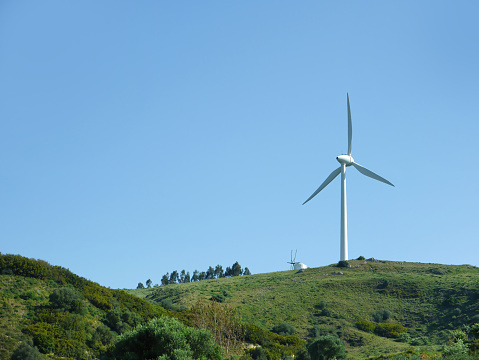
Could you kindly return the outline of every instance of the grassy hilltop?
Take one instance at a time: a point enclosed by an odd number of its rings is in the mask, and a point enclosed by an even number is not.
[[[339,268],[334,265],[308,269],[304,272],[290,271],[208,280],[192,283],[167,285],[151,289],[128,290],[131,294],[159,304],[172,304],[176,307],[191,307],[199,298],[210,299],[213,295],[224,294],[226,302],[240,309],[243,321],[271,330],[273,326],[286,322],[298,329],[296,335],[305,339],[313,332],[337,334],[347,344],[348,357],[357,358],[412,349],[410,344],[358,329],[358,321],[370,322],[376,327],[378,314],[385,310],[389,316],[385,322],[404,325],[415,347],[422,345],[435,351],[448,342],[450,331],[479,322],[479,269],[469,265],[445,265],[368,260],[352,260],[349,268]],[[340,271],[344,275],[332,275]]]

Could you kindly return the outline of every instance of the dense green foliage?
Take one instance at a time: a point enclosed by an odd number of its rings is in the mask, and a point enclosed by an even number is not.
[[[311,360],[325,360],[336,359],[338,360],[346,358],[346,354],[344,345],[342,341],[337,337],[329,335],[325,335],[327,336],[322,336],[313,341],[308,347],[308,350]]]
[[[39,351],[37,347],[34,346],[32,341],[30,339],[29,341],[25,341],[23,342],[16,348],[11,357],[11,360],[41,360],[41,356]]]
[[[244,352],[240,346],[235,354],[243,360],[251,359],[271,360],[288,359],[311,360],[308,350],[320,338],[328,337],[343,345],[348,359],[385,358],[410,359],[432,359],[439,354],[448,359],[474,359],[479,348],[479,275],[476,267],[386,262],[374,259],[349,261],[351,266],[341,270],[344,275],[336,275],[337,265],[308,269],[302,273],[285,271],[276,273],[206,279],[206,274],[216,270],[209,269],[203,274],[205,281],[178,283],[187,276],[186,272],[179,272],[177,283],[166,286],[146,288],[127,292],[109,289],[73,274],[66,269],[16,255],[0,255],[0,345],[0,360],[9,360],[15,351],[25,351],[23,357],[38,356],[35,347],[42,353],[41,358],[90,360],[111,357],[123,358],[128,351],[118,350],[120,338],[134,339],[139,329],[158,326],[149,325],[152,319],[169,319],[163,315],[173,316],[189,326],[197,325],[198,313],[192,310],[200,298],[205,305],[206,322],[202,343],[207,343],[210,336],[216,344],[222,343],[226,355],[226,342],[241,338],[251,347]],[[195,338],[187,338],[186,342],[178,340],[178,350],[156,356],[165,359],[195,359],[195,347],[189,342]],[[285,323],[297,329],[293,336],[283,336],[267,330]],[[238,309],[233,321],[239,324],[236,334],[226,336],[218,329],[227,329],[232,320],[228,309]],[[194,331],[181,324],[183,334]],[[168,312],[153,303],[169,305]],[[176,324],[166,333],[175,333]],[[222,316],[224,320],[222,326],[217,322]],[[136,294],[150,302],[131,295]]]
[[[186,327],[175,319],[167,317],[151,320],[148,324],[136,328],[132,331],[120,336],[116,341],[112,353],[115,359],[122,360],[146,360],[151,359],[172,360],[207,359],[210,360],[219,360],[223,358],[222,350],[215,342],[211,333],[204,330],[198,330]]]
[[[78,276],[63,268],[52,266],[43,261],[30,259],[15,255],[0,255],[0,272],[12,275],[2,275],[2,282],[10,283],[9,287],[2,289],[3,307],[7,312],[1,312],[3,316],[11,314],[8,321],[5,325],[9,330],[4,338],[0,336],[0,343],[4,351],[0,351],[0,359],[8,359],[17,344],[26,337],[33,340],[34,347],[29,351],[33,353],[36,348],[42,353],[77,359],[92,359],[101,355],[111,345],[116,332],[120,333],[131,329],[137,325],[167,312],[160,307],[133,296],[123,291],[108,289]],[[12,313],[13,308],[15,312],[26,314],[13,324],[11,319],[17,319]],[[22,345],[17,351],[28,351],[28,345]]]
[[[273,332],[280,335],[285,336],[293,335],[296,331],[296,329],[292,325],[285,322],[275,326],[272,328],[272,332]]]

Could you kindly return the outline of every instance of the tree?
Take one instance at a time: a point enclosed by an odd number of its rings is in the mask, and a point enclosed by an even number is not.
[[[207,279],[206,278],[206,273],[204,272],[200,272],[199,277],[198,275],[198,279],[199,281]]]
[[[206,302],[203,300],[198,300],[194,307],[191,309],[193,316],[193,323],[199,328],[205,329],[212,332],[217,344],[218,344],[225,349],[228,356],[238,351],[242,348],[242,343],[244,338],[245,330],[242,324],[240,316],[237,310],[227,304],[223,304],[215,301],[210,302]]]
[[[247,268],[249,267],[245,267],[243,273],[243,275],[251,275],[251,273],[249,269]]]
[[[161,284],[164,285],[168,285],[169,283],[169,273],[168,273],[164,275],[163,276],[161,280]]]
[[[175,269],[171,274],[170,276],[169,283],[170,284],[176,284],[179,276],[177,271]]]
[[[113,349],[113,354],[117,360],[138,359],[184,360],[198,359],[220,360],[224,357],[221,349],[215,342],[211,333],[205,330],[199,330],[187,327],[174,318],[165,316],[153,320],[143,326],[138,327],[131,331],[119,337]]]
[[[144,289],[145,288],[143,284],[140,282],[139,282],[137,286],[137,289]]]
[[[146,282],[146,284],[147,288],[151,288],[152,281],[150,280],[152,279],[148,279]]]
[[[338,337],[330,335],[325,336],[321,336],[311,343],[308,347],[308,351],[312,360],[346,359],[345,345]]]
[[[30,340],[22,342],[15,350],[11,356],[10,360],[41,360],[42,358],[38,349],[38,348],[33,345],[33,342],[30,338]]]
[[[224,271],[221,265],[217,265],[215,268],[214,275],[215,273],[216,278],[220,278],[224,276]]]
[[[193,273],[192,279],[192,283],[193,282],[199,281],[199,271],[195,269]]]
[[[186,273],[187,272],[183,269],[180,274],[180,278],[179,282],[182,283],[186,282],[185,281]]]
[[[213,267],[211,266],[210,265],[207,271],[206,270],[206,274],[205,278],[208,279],[213,279],[215,275],[215,271]]]
[[[226,269],[224,275],[226,277],[228,277],[232,276],[232,271],[231,267],[227,266],[229,267],[226,267]]]
[[[233,265],[231,269],[232,273],[232,276],[240,276],[242,273],[243,272],[241,267],[239,263],[236,261]]]
[[[190,274],[188,271],[185,276],[184,282],[187,283],[189,283],[191,280]]]

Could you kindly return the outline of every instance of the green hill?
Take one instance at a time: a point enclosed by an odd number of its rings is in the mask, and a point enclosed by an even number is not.
[[[462,329],[479,321],[479,268],[468,265],[444,265],[370,260],[350,260],[351,268],[339,268],[335,265],[308,269],[304,272],[290,271],[208,280],[198,282],[163,286],[152,289],[129,290],[130,293],[153,302],[189,308],[200,298],[209,299],[218,294],[226,295],[224,301],[240,309],[243,321],[271,330],[274,326],[285,322],[294,326],[299,337],[306,339],[314,333],[337,334],[347,345],[348,357],[358,358],[421,348],[438,352],[451,336],[451,330]],[[410,343],[399,342],[395,336],[386,337],[383,330],[391,325],[379,325],[378,317],[384,315],[386,324],[399,324],[406,327]],[[358,328],[367,329],[371,324],[377,331],[363,331]],[[344,275],[332,275],[339,272]]]
[[[367,260],[350,261],[351,268],[339,268],[334,265],[304,270],[232,277],[163,286],[150,289],[124,291],[109,289],[72,273],[67,269],[17,255],[0,255],[0,360],[9,359],[20,342],[31,339],[40,352],[38,359],[130,359],[123,349],[136,342],[135,337],[148,327],[153,334],[158,324],[166,324],[179,333],[198,334],[183,329],[166,318],[175,317],[188,326],[197,323],[199,304],[205,309],[212,305],[230,321],[231,309],[237,309],[243,323],[245,344],[250,350],[235,349],[237,356],[243,360],[269,360],[290,359],[293,354],[297,360],[309,360],[305,344],[318,336],[332,335],[346,345],[347,359],[367,359],[399,353],[429,359],[440,353],[453,336],[462,337],[473,352],[479,348],[479,327],[468,327],[479,322],[479,268],[467,265],[460,266]],[[459,328],[464,332],[451,332]]]

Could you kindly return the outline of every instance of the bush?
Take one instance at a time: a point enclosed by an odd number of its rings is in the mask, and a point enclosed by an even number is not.
[[[257,347],[250,351],[250,354],[253,360],[268,360],[268,355],[266,351],[261,347]]]
[[[411,341],[411,335],[406,332],[404,332],[399,334],[398,339],[401,342],[406,343],[410,343]]]
[[[327,302],[325,300],[321,300],[318,305],[314,306],[317,308],[321,310],[325,309],[327,305]]]
[[[33,341],[31,340],[27,340],[29,341],[22,342],[15,350],[12,355],[10,359],[13,360],[40,360],[41,358],[40,352],[39,352],[38,348],[33,345]]]
[[[319,359],[326,360],[333,359],[337,359],[337,360],[346,358],[346,353],[344,343],[337,337],[330,335],[320,337],[308,346],[308,350],[310,357],[314,360]]]
[[[63,287],[64,288],[55,289],[49,297],[51,307],[55,309],[63,310],[64,311],[80,313],[82,309],[82,301],[78,293],[74,289]]]
[[[446,346],[443,352],[443,358],[447,359],[450,358],[458,358],[462,359],[467,355],[469,350],[468,345],[464,343],[462,339],[460,339],[455,342],[449,346]]]
[[[222,294],[216,294],[212,296],[211,300],[213,300],[217,302],[222,303],[225,301],[225,296]]]
[[[364,256],[360,256],[356,259],[359,260],[365,260],[365,257]]]
[[[391,338],[396,338],[402,333],[406,332],[407,330],[405,327],[399,324],[385,323],[380,323],[382,324],[378,324],[375,328],[375,333],[380,336]]]
[[[364,320],[360,320],[356,322],[356,327],[360,330],[367,332],[373,332],[376,326],[375,324],[369,321]]]
[[[198,330],[186,327],[177,320],[169,317],[162,317],[153,320],[148,323],[118,337],[113,350],[113,354],[118,360],[135,359],[156,359],[161,358],[161,360],[198,359],[221,360],[223,357],[222,349],[216,344],[211,333],[205,330]]]
[[[479,323],[475,323],[477,324],[473,324],[470,328],[470,331],[476,339],[479,339]]]
[[[51,353],[55,351],[55,343],[53,337],[45,333],[39,333],[34,336],[33,341],[34,339],[34,344],[38,347],[39,351],[46,354]]]
[[[111,329],[115,331],[119,334],[121,334],[134,328],[139,325],[144,323],[143,319],[137,314],[132,312],[127,309],[113,309],[107,313],[105,322]]]
[[[296,331],[296,329],[291,325],[285,322],[282,323],[273,327],[272,332],[276,333],[276,334],[284,336],[288,336],[294,334]]]
[[[346,260],[342,260],[338,262],[337,267],[344,268],[348,267],[350,266],[348,261]]]
[[[411,340],[410,345],[417,346],[424,345],[428,345],[430,341],[428,337],[426,336],[421,336],[423,337],[418,337]]]
[[[382,309],[377,311],[373,314],[373,316],[374,320],[379,323],[379,322],[383,322],[388,320],[392,315],[392,313],[387,309]]]

